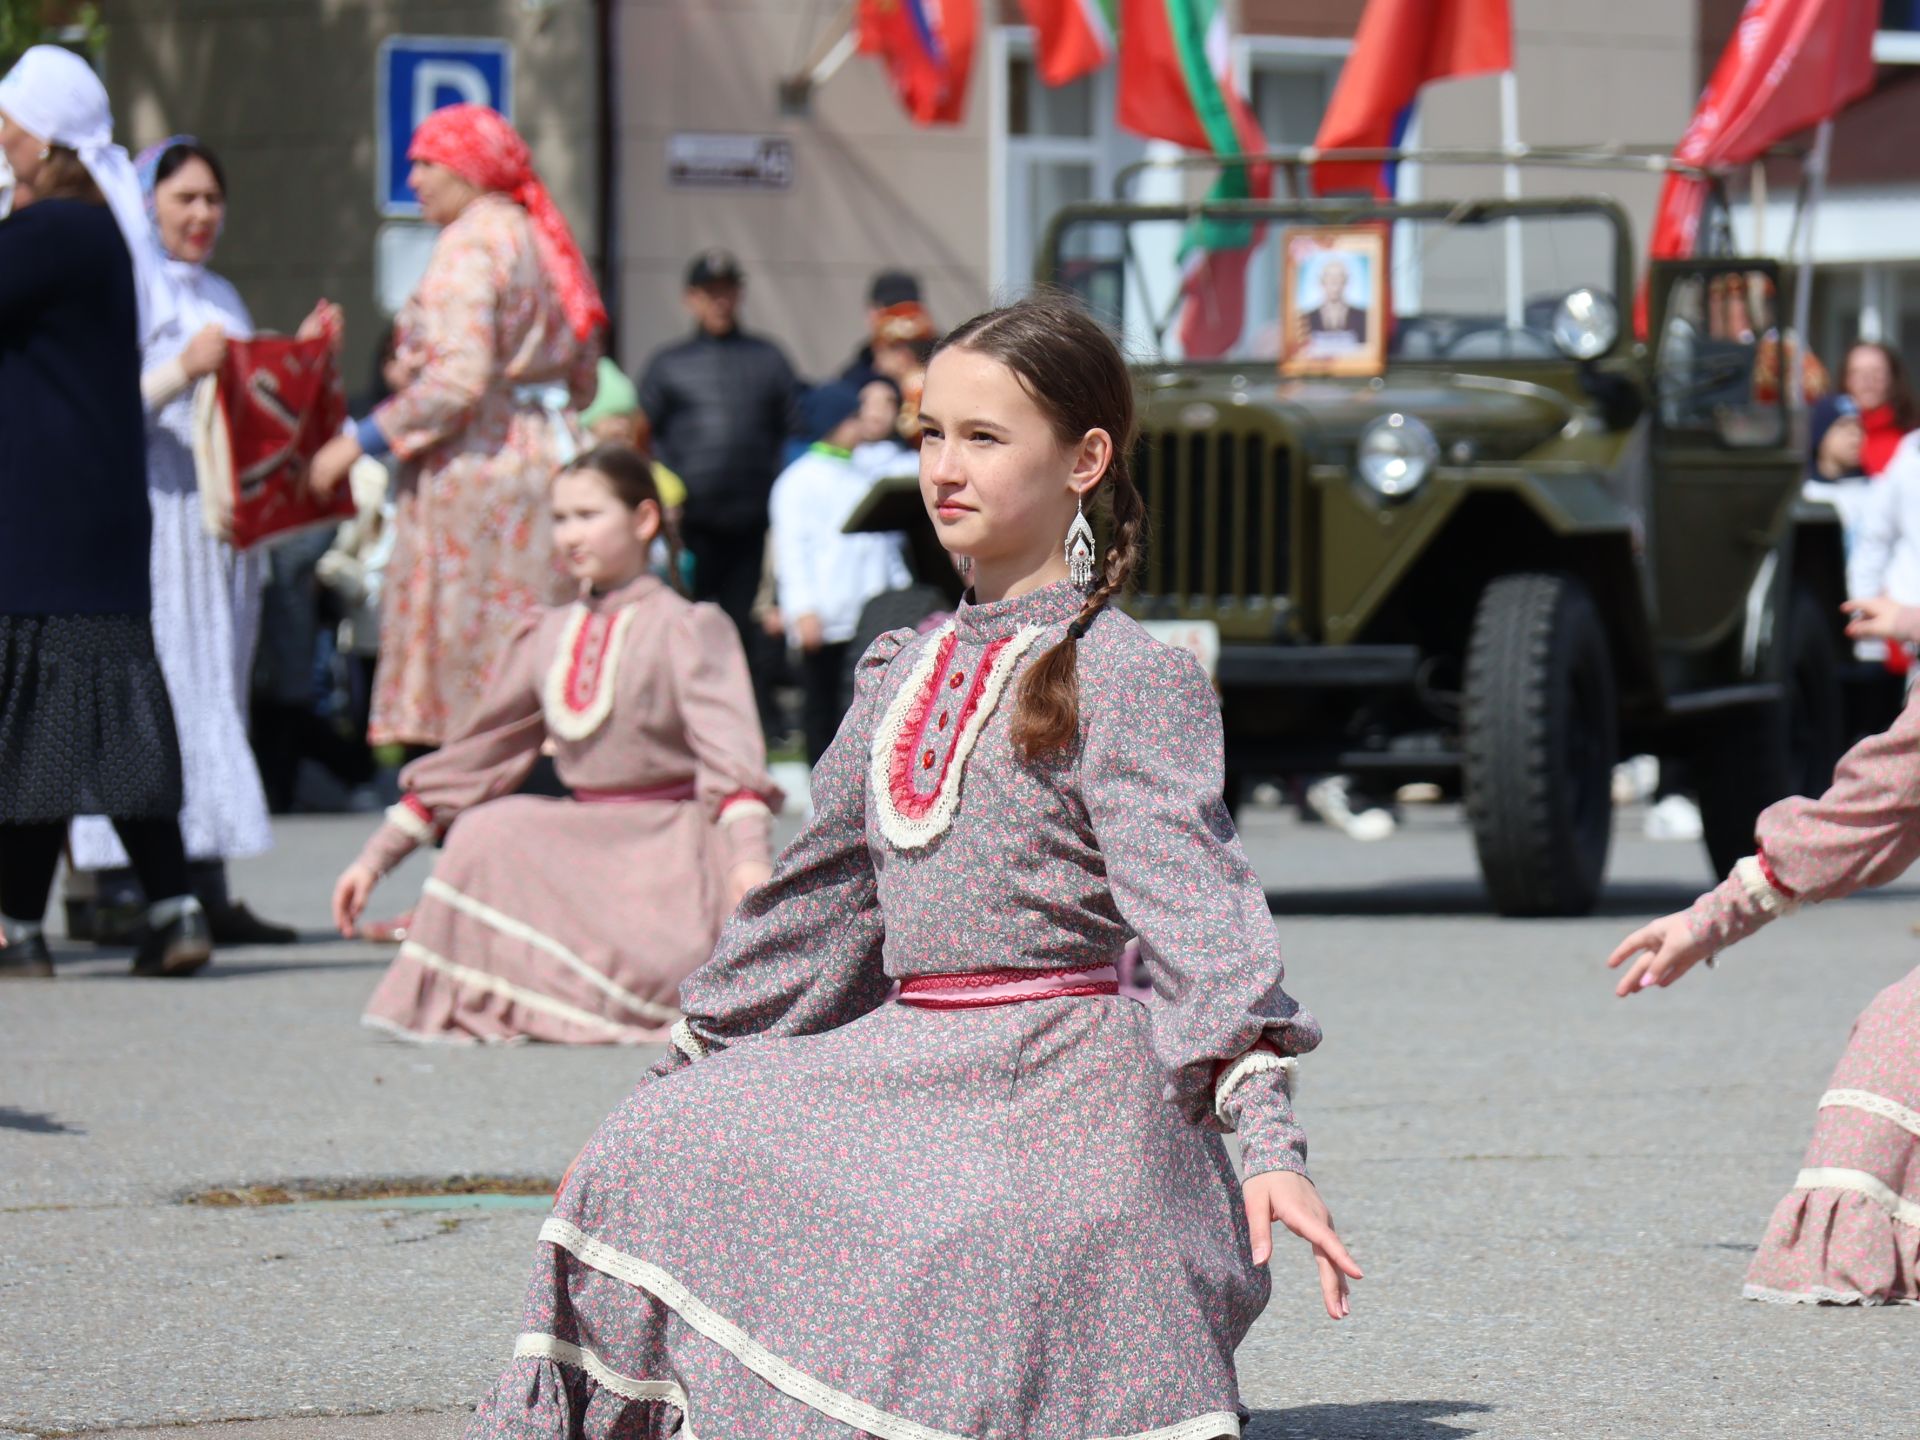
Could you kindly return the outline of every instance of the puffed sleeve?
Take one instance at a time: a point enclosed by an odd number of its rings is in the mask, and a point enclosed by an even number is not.
[[[731,620],[716,605],[700,604],[687,608],[670,651],[675,696],[695,762],[697,795],[710,821],[720,826],[730,866],[752,861],[771,861],[771,812],[782,798],[767,771],[765,746],[741,641]]]
[[[541,706],[537,635],[540,616],[520,623],[478,705],[459,729],[441,748],[409,764],[400,775],[403,794],[362,852],[359,860],[383,875],[421,843],[435,843],[461,812],[475,805],[516,790],[531,769],[547,732]]]
[[[913,636],[908,629],[879,636],[859,662],[853,708],[812,773],[813,817],[780,857],[770,880],[750,893],[725,926],[712,959],[681,985],[681,1006],[686,1019],[674,1030],[674,1048],[661,1072],[712,1050],[758,1038],[818,1033],[845,1023],[881,1005],[891,989],[881,963],[883,927],[865,824],[868,753],[886,667]]]
[[[1887,731],[1862,740],[1839,761],[1832,784],[1820,798],[1789,797],[1766,809],[1756,821],[1756,854],[1740,861],[1721,885],[1698,900],[1687,916],[1694,934],[1718,951],[1803,904],[1826,901],[1887,883],[1904,873],[1920,855],[1920,704],[1910,703]]]
[[[498,370],[496,323],[504,267],[495,257],[484,229],[455,222],[438,237],[413,308],[419,319],[422,365],[408,385],[376,407],[371,417],[400,459],[410,461],[463,431]]]
[[[1287,1058],[1312,1050],[1322,1038],[1319,1026],[1282,988],[1283,968],[1263,887],[1244,854],[1223,798],[1223,734],[1217,698],[1199,663],[1183,651],[1137,636],[1121,652],[1081,658],[1125,667],[1116,684],[1084,687],[1080,787],[1117,909],[1135,933],[1160,1004],[1152,1007],[1153,1045],[1168,1074],[1167,1098],[1195,1123],[1240,1131],[1244,1173],[1306,1170],[1306,1139],[1292,1112]]]

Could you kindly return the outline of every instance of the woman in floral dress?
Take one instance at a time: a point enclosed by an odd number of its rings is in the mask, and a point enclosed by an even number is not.
[[[1920,1304],[1920,968],[1881,992],[1859,1017],[1818,1109],[1814,1133],[1795,1185],[1777,1206],[1746,1279],[1745,1297],[1774,1303]],[[1626,938],[1608,961],[1613,968],[1632,962],[1616,988],[1622,997],[1671,984],[1704,960],[1805,904],[1831,900],[1896,879],[1920,857],[1920,703],[1910,703],[1888,731],[1859,742],[1838,764],[1832,786],[1819,799],[1789,798],[1767,809],[1756,822],[1756,853],[1688,910],[1654,922]],[[1920,643],[1920,611],[1880,599],[1854,603],[1851,637]]]
[[[1275,1219],[1312,1242],[1328,1314],[1344,1316],[1352,1266],[1310,1181],[1287,1087],[1291,1058],[1316,1046],[1320,1028],[1285,992],[1269,908],[1222,802],[1222,737],[1215,694],[1199,665],[1108,606],[1135,566],[1144,508],[1126,469],[1134,429],[1130,375],[1108,336],[1071,301],[1043,298],[978,317],[950,336],[929,369],[921,488],[945,546],[971,559],[972,601],[930,635],[890,632],[859,663],[854,707],[814,772],[812,820],[724,930],[713,960],[686,982],[670,1053],[586,1145],[546,1221],[516,1357],[478,1410],[469,1438],[694,1436],[1208,1440],[1241,1432],[1233,1352],[1268,1299],[1269,1230]],[[1111,504],[1114,538],[1095,581],[1090,531],[1077,584],[1061,547],[1084,497]],[[1158,996],[1152,1005],[1119,995],[1113,959],[1137,935]],[[1238,1127],[1246,1182],[1236,1183],[1221,1133]]]
[[[474,705],[516,622],[572,593],[551,555],[546,511],[547,483],[579,446],[571,410],[592,398],[604,307],[567,226],[533,170],[524,141],[500,115],[479,105],[457,105],[437,111],[419,125],[409,149],[412,183],[427,218],[444,226],[421,284],[398,318],[396,358],[408,382],[316,457],[312,472],[315,488],[329,494],[360,455],[393,453],[404,463],[398,483],[395,552],[388,568],[369,739],[427,749],[440,744]]]

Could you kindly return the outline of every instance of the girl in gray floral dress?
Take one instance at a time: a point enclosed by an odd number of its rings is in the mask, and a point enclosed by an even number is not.
[[[886,634],[861,659],[854,707],[813,775],[814,818],[727,926],[712,960],[685,983],[672,1050],[582,1151],[546,1224],[514,1361],[479,1408],[469,1440],[696,1435],[711,1440],[959,1440],[1212,1440],[1241,1432],[1233,1352],[1266,1302],[1270,1227],[1276,1219],[1312,1244],[1328,1314],[1343,1317],[1353,1266],[1305,1172],[1305,1139],[1289,1104],[1290,1058],[1316,1046],[1320,1028],[1286,993],[1269,910],[1222,803],[1222,742],[1216,699],[1200,666],[1108,606],[1136,563],[1144,510],[1127,471],[1134,429],[1130,377],[1112,341],[1070,301],[1040,298],[975,318],[942,342],[925,387],[922,492],[946,548],[970,561],[974,601],[931,635]],[[1136,935],[1157,996],[1148,1004],[1118,995],[1112,959]],[[1080,505],[1106,496],[1114,538],[1096,579]],[[1238,1128],[1246,1176],[1239,1198],[1221,1132]]]

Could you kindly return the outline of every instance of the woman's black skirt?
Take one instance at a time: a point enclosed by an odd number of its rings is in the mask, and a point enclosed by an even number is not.
[[[0,615],[0,824],[63,821],[79,814],[98,814],[120,819],[158,819],[177,815],[182,805],[181,761],[171,706],[146,615]]]

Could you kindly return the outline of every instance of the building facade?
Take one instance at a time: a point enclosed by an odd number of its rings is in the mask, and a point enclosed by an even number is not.
[[[814,0],[106,0],[106,72],[126,137],[137,146],[176,129],[196,132],[225,156],[233,185],[231,222],[217,261],[269,326],[290,327],[319,293],[342,301],[370,356],[383,306],[419,254],[418,238],[374,207],[378,51],[394,35],[503,38],[512,47],[514,117],[606,286],[617,320],[614,350],[630,366],[684,327],[679,291],[689,256],[712,244],[734,249],[748,272],[747,323],[783,342],[805,374],[834,370],[861,340],[865,287],[874,270],[897,265],[921,274],[935,319],[949,324],[1029,283],[1047,219],[1062,202],[1110,195],[1122,168],[1149,155],[1149,145],[1116,127],[1111,71],[1056,90],[1040,84],[1016,0],[986,0],[965,124],[922,130],[906,120],[874,60],[834,53],[851,7]],[[1514,0],[1519,136],[1527,142],[1673,144],[1691,115],[1711,8],[1656,0]],[[1239,0],[1236,64],[1270,141],[1287,147],[1311,141],[1352,41],[1363,0]],[[1421,102],[1418,141],[1430,145],[1493,146],[1502,136],[1499,80],[1482,76],[1431,87]],[[1643,246],[1657,186],[1650,176],[1528,172],[1526,194],[1606,192],[1623,201]],[[1429,169],[1412,180],[1427,195],[1497,187],[1497,172],[1470,177]],[[821,76],[802,100],[790,80],[810,68]]]

